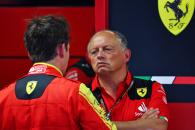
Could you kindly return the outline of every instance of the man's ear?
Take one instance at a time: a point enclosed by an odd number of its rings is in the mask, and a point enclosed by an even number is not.
[[[27,50],[27,54],[29,58],[31,57],[29,52]]]
[[[31,56],[29,52],[27,50],[28,57],[33,61]]]
[[[131,57],[131,50],[130,49],[126,49],[125,52],[125,56],[127,64],[128,63]]]
[[[67,51],[65,47],[65,44],[58,44],[56,49],[58,57],[59,56],[60,57],[64,57],[65,53],[65,51]]]

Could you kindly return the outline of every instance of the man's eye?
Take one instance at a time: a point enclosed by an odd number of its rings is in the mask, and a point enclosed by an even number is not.
[[[114,50],[111,48],[105,48],[104,50],[108,52],[110,52]]]
[[[98,52],[95,50],[94,50],[90,52],[93,56],[94,55]]]
[[[113,50],[111,48],[107,48],[104,50]]]

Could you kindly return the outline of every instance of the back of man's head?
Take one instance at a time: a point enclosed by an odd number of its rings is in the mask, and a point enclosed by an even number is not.
[[[33,62],[45,62],[51,60],[57,55],[56,50],[57,45],[60,44],[65,44],[66,46],[67,47],[69,39],[69,26],[67,22],[63,17],[59,17],[50,15],[46,16],[37,17],[31,20],[27,27],[27,29],[24,36],[25,45],[30,57]]]

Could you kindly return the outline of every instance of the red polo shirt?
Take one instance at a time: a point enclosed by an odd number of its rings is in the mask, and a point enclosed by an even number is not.
[[[163,118],[166,120],[168,120],[169,116],[168,108],[166,99],[166,95],[164,90],[161,84],[155,82],[152,84],[152,88],[151,97],[149,98],[144,98],[144,95],[140,95],[143,97],[140,99],[131,99],[127,93],[124,96],[120,101],[113,109],[111,112],[111,114],[110,119],[114,121],[126,121],[135,120],[141,117],[146,110],[152,107],[155,108],[159,108],[160,112],[159,117]],[[101,92],[101,95],[104,101],[104,103],[107,109],[107,111],[111,111],[110,110],[115,103],[116,101],[123,93],[128,88],[132,81],[132,76],[130,72],[128,72],[127,76],[124,82],[122,82],[118,85],[117,90],[116,99],[112,98],[105,90],[103,87],[100,87],[98,79],[98,77],[96,76],[92,83],[92,91],[93,91],[98,88]],[[148,93],[147,88],[145,89],[146,85],[142,87],[147,91],[144,92]],[[135,92],[136,93],[140,90],[137,88]]]

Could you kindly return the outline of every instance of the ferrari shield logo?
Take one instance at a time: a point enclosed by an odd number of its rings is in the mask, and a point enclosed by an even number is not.
[[[195,0],[158,0],[158,8],[160,17],[164,25],[172,34],[177,35],[183,31],[187,26],[189,24],[194,12],[195,4]]]
[[[144,97],[147,93],[147,88],[145,87],[141,88],[137,88],[137,93],[140,97]]]
[[[28,83],[27,81],[26,90],[27,94],[29,94],[30,95],[35,89],[37,85],[37,81],[29,81]]]

